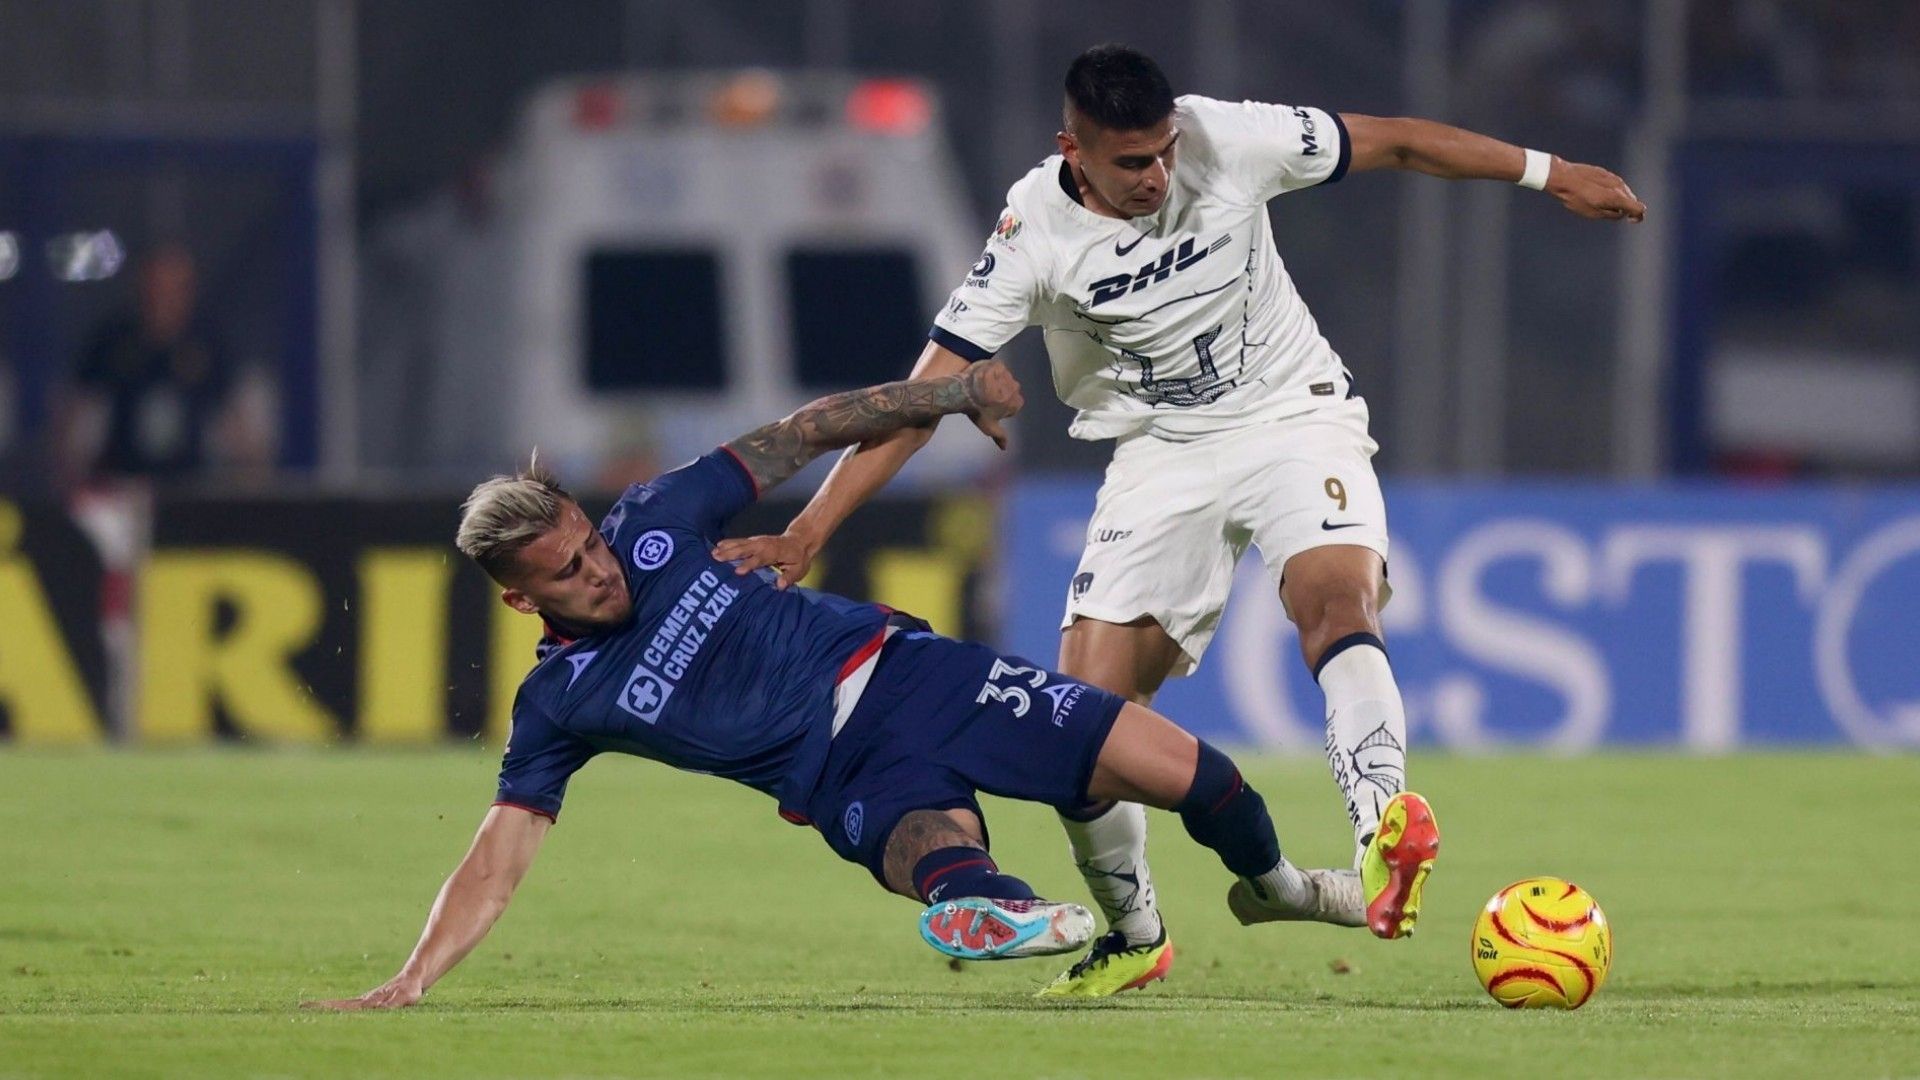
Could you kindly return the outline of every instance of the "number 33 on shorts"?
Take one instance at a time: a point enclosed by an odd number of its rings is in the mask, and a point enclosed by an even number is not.
[[[1065,708],[1085,690],[1084,685],[1054,675],[1042,668],[1009,664],[1002,659],[996,658],[975,700],[979,704],[995,701],[1006,705],[1016,718],[1026,717],[1033,704],[1031,690],[1040,690],[1051,698],[1051,721],[1056,727],[1064,724]],[[1054,679],[1054,685],[1046,685],[1050,677]]]
[[[976,703],[983,704],[991,700],[1007,703],[1016,717],[1024,717],[1031,706],[1031,698],[1027,688],[1039,689],[1046,682],[1047,674],[1043,669],[1010,665],[997,657],[993,662],[987,679],[976,698]],[[1003,680],[1013,681],[1014,685],[999,685]]]

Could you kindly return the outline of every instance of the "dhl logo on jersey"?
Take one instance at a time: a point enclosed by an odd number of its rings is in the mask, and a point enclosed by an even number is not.
[[[1230,234],[1224,234],[1207,247],[1199,249],[1191,236],[1174,248],[1170,248],[1131,274],[1121,274],[1098,280],[1086,287],[1093,293],[1085,306],[1090,309],[1130,294],[1142,291],[1200,262],[1210,254],[1226,246],[1230,241]]]

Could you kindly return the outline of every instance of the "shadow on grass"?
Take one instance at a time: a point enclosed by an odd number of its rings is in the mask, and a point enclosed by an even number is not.
[[[493,997],[430,1001],[404,1012],[425,1017],[449,1018],[478,1015],[515,1015],[792,1016],[833,1015],[1130,1013],[1164,1014],[1216,1011],[1269,1014],[1338,1012],[1455,1013],[1494,1008],[1493,1004],[1477,995],[1420,999],[1333,996],[1321,993],[1288,997],[1170,993],[1083,1000],[1042,999],[1002,994],[927,993],[826,994],[819,997],[726,994],[724,990],[555,1000]],[[1603,995],[1612,1002],[1647,1005],[1671,1002],[1695,1005],[1787,997],[1810,998],[1866,992],[1888,994],[1888,1004],[1920,996],[1920,980],[1835,979],[1768,982],[1752,981],[1731,986],[1678,983],[1637,984],[1607,988]],[[296,1001],[258,1003],[99,1005],[74,1003],[14,1011],[7,1019],[162,1016],[330,1016],[329,1012],[298,1009]]]
[[[1638,982],[1608,986],[1603,992],[1611,997],[1642,998],[1696,998],[1737,999],[1863,992],[1892,992],[1909,995],[1920,994],[1920,980],[1874,980],[1831,978],[1831,979],[1779,981],[1748,980],[1737,983],[1713,985],[1681,982],[1661,983]]]
[[[569,1000],[481,998],[467,1001],[428,1001],[404,1013],[445,1018],[469,1015],[541,1014],[559,1016],[604,1014],[714,1016],[748,1015],[765,1016],[942,1014],[1181,1013],[1212,1011],[1276,1014],[1335,1011],[1445,1012],[1486,1007],[1490,1004],[1473,999],[1406,1001],[1328,997],[1272,998],[1226,995],[1164,995],[1082,1000],[1064,1000],[998,995],[907,995],[839,996],[817,999],[771,996],[741,997],[715,993],[707,996],[635,996]],[[161,1016],[335,1016],[323,1010],[301,1010],[296,1003],[256,1003],[117,1006],[76,1005],[15,1012],[10,1019]]]

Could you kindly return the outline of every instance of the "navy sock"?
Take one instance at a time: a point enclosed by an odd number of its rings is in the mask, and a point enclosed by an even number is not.
[[[983,849],[961,846],[937,849],[920,859],[913,870],[912,879],[915,890],[923,902],[931,904],[941,900],[974,897],[1015,900],[1029,900],[1038,898],[1030,886],[1019,878],[1000,873],[993,859]]]
[[[1273,869],[1280,861],[1280,847],[1261,795],[1246,785],[1230,758],[1202,740],[1199,745],[1199,756],[1194,779],[1188,794],[1176,808],[1191,837],[1217,853],[1229,870],[1239,876],[1253,878]]]

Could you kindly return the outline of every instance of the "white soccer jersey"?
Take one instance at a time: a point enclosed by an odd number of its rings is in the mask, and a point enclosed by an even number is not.
[[[1276,194],[1341,179],[1351,156],[1345,128],[1336,115],[1322,110],[1251,102],[1231,103],[1190,95],[1178,99],[1172,121],[1179,135],[1168,198],[1155,215],[1127,220],[1099,216],[1079,203],[1062,157],[1050,156],[1009,190],[1006,209],[975,266],[934,321],[932,340],[971,360],[989,358],[1028,324],[1043,327],[1057,395],[1079,411],[1069,434],[1092,441],[1142,431],[1179,439],[1306,411],[1352,394],[1351,379],[1295,289],[1275,249],[1265,203]]]

